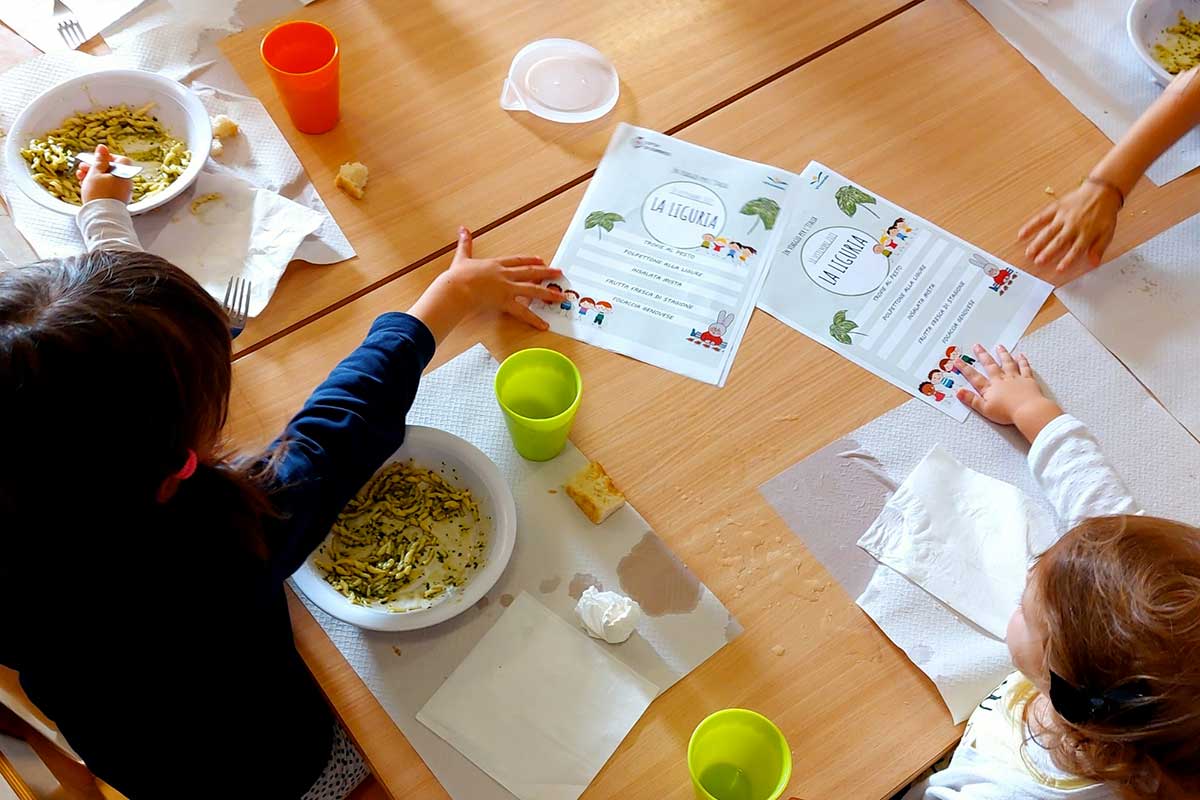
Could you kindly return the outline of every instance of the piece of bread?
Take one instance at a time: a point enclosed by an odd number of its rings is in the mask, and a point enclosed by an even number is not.
[[[218,114],[211,120],[213,136],[220,138],[226,138],[234,136],[238,134],[239,130],[238,123],[226,115],[222,114]]]
[[[612,514],[625,504],[626,498],[615,486],[601,464],[594,461],[573,477],[564,487],[566,492],[591,522],[598,525],[602,523]]]
[[[357,162],[349,162],[340,166],[335,182],[335,186],[356,199],[362,200],[365,195],[365,188],[368,178],[368,169],[364,164]]]
[[[214,137],[211,143],[210,154],[214,157],[219,157],[223,154],[224,146],[220,138]]]

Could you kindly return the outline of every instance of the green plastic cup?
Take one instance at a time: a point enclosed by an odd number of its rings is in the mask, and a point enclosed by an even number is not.
[[[513,353],[501,364],[495,378],[495,392],[517,452],[526,459],[534,461],[547,461],[557,456],[566,445],[582,395],[582,380],[578,369],[572,361],[558,351],[542,348],[530,348]]]
[[[718,711],[704,719],[694,730],[688,746],[688,766],[698,800],[779,800],[790,780],[792,767],[790,749],[784,736],[777,726],[760,714],[746,709],[731,708]]]

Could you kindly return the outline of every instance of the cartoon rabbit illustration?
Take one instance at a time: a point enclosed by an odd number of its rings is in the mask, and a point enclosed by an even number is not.
[[[700,335],[700,340],[705,346],[718,347],[722,345],[724,336],[727,330],[732,324],[734,320],[734,316],[731,312],[719,311],[717,320],[709,325],[707,331]]]

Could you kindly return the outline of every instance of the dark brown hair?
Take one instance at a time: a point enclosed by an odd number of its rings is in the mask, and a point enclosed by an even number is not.
[[[168,506],[217,506],[251,542],[258,542],[256,519],[270,508],[253,468],[228,462],[217,451],[227,414],[231,383],[231,343],[225,317],[218,305],[196,281],[160,257],[136,252],[98,252],[77,257],[40,262],[0,273],[0,475],[0,528],[15,521],[52,520],[60,535],[85,537],[71,526],[118,524],[155,505],[159,486],[184,465],[190,448],[201,458],[197,474],[183,484]]]
[[[1112,516],[1088,520],[1073,529],[1041,557],[1031,573],[1039,615],[1047,633],[1045,667],[1073,686],[1104,692],[1135,686],[1142,695],[1135,713],[1078,724],[1056,717],[1057,739],[1047,742],[1056,765],[1075,775],[1112,784],[1131,799],[1195,797],[1200,790],[1200,529],[1157,517]]]

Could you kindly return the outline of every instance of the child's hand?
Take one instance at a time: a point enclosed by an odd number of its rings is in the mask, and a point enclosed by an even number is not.
[[[1061,198],[1052,202],[1022,226],[1018,233],[1019,241],[1029,241],[1025,254],[1037,267],[1047,266],[1056,261],[1055,270],[1061,273],[1066,271],[1081,258],[1086,258],[1086,270],[1099,266],[1103,254],[1113,237],[1117,222],[1117,214],[1121,207],[1121,198],[1114,186],[1088,182],[1084,183]]]
[[[95,199],[115,199],[128,204],[132,194],[132,182],[128,179],[115,177],[106,171],[110,163],[131,164],[130,160],[123,156],[113,156],[105,145],[98,145],[95,152],[97,168],[93,169],[82,162],[75,173],[81,184],[81,197],[83,204]]]
[[[997,347],[998,362],[978,343],[973,349],[981,371],[964,362],[958,363],[958,369],[979,394],[973,393],[964,388],[958,391],[957,398],[982,416],[996,423],[1016,426],[1031,443],[1048,423],[1063,413],[1058,405],[1046,397],[1035,378],[1027,358],[1021,353],[1014,358],[1002,345]]]
[[[548,329],[548,324],[530,309],[528,303],[535,299],[558,305],[563,299],[562,292],[542,286],[541,281],[561,277],[561,270],[547,268],[540,257],[525,256],[479,259],[473,257],[473,242],[471,233],[465,228],[460,228],[457,252],[451,266],[434,281],[409,312],[424,322],[439,343],[463,318],[473,311],[488,309],[502,311],[540,330]]]

